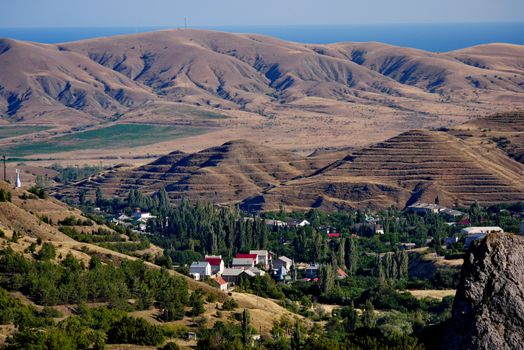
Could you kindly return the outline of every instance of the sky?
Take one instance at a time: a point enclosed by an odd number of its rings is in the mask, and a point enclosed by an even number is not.
[[[183,26],[185,16],[190,26],[281,25],[369,24],[404,23],[448,23],[483,22],[524,22],[524,0],[323,0],[266,0],[262,1],[248,0],[0,0],[0,27],[90,27]]]

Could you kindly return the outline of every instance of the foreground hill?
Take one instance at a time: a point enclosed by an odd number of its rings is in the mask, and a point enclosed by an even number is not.
[[[433,202],[437,196],[444,205],[468,205],[476,201],[483,205],[524,200],[524,165],[511,153],[524,148],[520,138],[514,136],[523,134],[522,113],[512,113],[472,121],[446,131],[413,130],[369,147],[318,152],[306,157],[241,140],[228,142],[222,145],[191,154],[174,152],[151,163],[137,168],[115,168],[71,186],[57,189],[57,194],[75,198],[79,191],[87,191],[88,196],[93,197],[98,187],[108,196],[126,196],[130,189],[138,189],[148,194],[165,188],[174,202],[185,198],[222,204],[241,203],[243,208],[249,210],[278,210],[282,205],[291,210],[306,210],[310,208],[326,209],[368,207],[376,209],[394,206],[401,208],[417,201]],[[510,146],[501,147],[483,131],[487,125],[500,138],[511,138],[511,152],[507,152]]]
[[[68,130],[77,133],[79,128],[99,128],[105,123],[160,123],[164,125],[192,126],[205,124],[212,127],[206,136],[187,135],[186,150],[195,144],[213,146],[235,138],[245,138],[252,141],[263,138],[279,148],[311,150],[320,147],[360,146],[384,140],[408,129],[440,126],[464,120],[467,116],[490,113],[513,107],[524,107],[524,47],[516,45],[492,44],[446,53],[436,53],[375,43],[341,43],[325,45],[307,45],[256,35],[182,29],[96,39],[53,45],[29,43],[6,39],[0,41],[0,123],[7,125],[13,123],[48,125],[60,133]],[[53,139],[53,132],[39,132],[39,139]],[[21,142],[25,138],[19,137],[2,142]],[[121,155],[123,151],[112,151],[111,155]],[[355,135],[348,141],[346,136],[349,132]]]

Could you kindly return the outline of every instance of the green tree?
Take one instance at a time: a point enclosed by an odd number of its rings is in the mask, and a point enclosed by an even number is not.
[[[375,312],[374,309],[373,305],[370,300],[367,300],[361,317],[362,323],[363,326],[370,329],[375,328],[376,322]]]
[[[291,339],[291,349],[294,350],[302,350],[303,348],[303,344],[304,340],[302,335],[301,324],[301,323],[298,319],[295,324],[295,325]]]
[[[249,345],[250,327],[250,315],[248,310],[244,309],[242,313],[241,327],[242,337],[242,341],[245,346]]]

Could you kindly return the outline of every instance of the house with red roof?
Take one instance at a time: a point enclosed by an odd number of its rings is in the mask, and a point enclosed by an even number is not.
[[[225,265],[225,264],[221,256],[221,255],[216,256],[210,255],[206,255],[205,257],[205,261],[207,261],[211,266],[211,273],[214,275],[220,274],[224,271]]]
[[[236,257],[234,258],[239,259],[253,259],[254,263],[254,265],[253,266],[258,264],[259,263],[258,256],[255,252],[255,254],[237,253]]]
[[[327,236],[329,238],[340,238],[341,236],[342,235],[338,232],[331,232],[333,233],[328,233]]]
[[[225,279],[220,276],[218,276],[213,280],[215,284],[219,289],[220,290],[226,292],[228,288],[228,283]]]

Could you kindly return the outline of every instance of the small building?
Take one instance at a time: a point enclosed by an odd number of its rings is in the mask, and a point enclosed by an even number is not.
[[[342,235],[338,232],[330,232],[332,233],[327,233],[327,237],[332,239],[335,238],[340,238],[341,236]]]
[[[232,262],[232,268],[241,268],[245,269],[256,266],[255,265],[255,260],[250,258],[234,258]]]
[[[234,257],[236,258],[243,259],[251,259],[253,260],[255,265],[259,263],[258,256],[256,253],[251,254],[250,252],[249,254],[243,253],[236,253],[238,254]]]
[[[245,270],[242,268],[225,268],[221,276],[226,282],[233,285],[237,283],[240,275]]]
[[[490,233],[504,233],[503,229],[497,226],[474,226],[470,227],[467,227],[461,230],[461,233],[467,235],[479,234],[482,233],[486,235]]]
[[[453,221],[457,220],[461,218],[466,214],[460,211],[448,208],[442,208],[444,209],[440,210],[439,214],[443,215],[447,220]]]
[[[219,276],[218,276],[213,279],[213,280],[218,289],[225,292],[228,290],[228,283],[223,277]]]
[[[260,269],[256,267],[252,267],[247,269],[248,270],[252,272],[257,276],[263,276],[265,275],[265,271]]]
[[[375,224],[374,227],[374,233],[377,235],[384,235],[385,233],[384,228],[383,226],[379,224]]]
[[[309,266],[305,269],[305,275],[306,279],[314,279],[319,277],[320,265],[318,264],[314,264]]]
[[[261,264],[267,269],[269,265],[271,258],[271,254],[266,250],[250,250],[249,254],[252,255],[256,255],[257,257],[257,264]]]
[[[400,248],[403,249],[412,249],[416,248],[416,243],[408,242],[404,242],[400,244]]]
[[[290,259],[284,256],[280,256],[282,257],[280,257],[276,259],[273,259],[272,265],[273,264],[272,268],[275,270],[278,270],[282,265],[288,271],[290,270],[293,264],[293,261]]]
[[[425,203],[418,202],[414,204],[407,207],[407,210],[411,211],[417,214],[426,214],[430,213],[437,214],[443,208],[439,206],[440,205]]]
[[[211,268],[211,274],[213,275],[220,274],[224,271],[225,265],[223,260],[221,256],[214,256],[206,255],[205,257],[205,261],[206,261],[210,264]]]
[[[459,239],[457,236],[454,236],[450,237],[446,237],[444,242],[446,246],[449,246],[458,243]]]
[[[202,278],[206,278],[211,276],[212,275],[211,270],[211,265],[206,261],[197,261],[199,262],[194,262],[191,264],[189,273],[197,280],[199,280]]]
[[[278,281],[283,281],[285,280],[287,275],[288,275],[288,272],[284,266],[280,266],[275,272],[275,276],[274,278]]]
[[[273,219],[265,219],[264,221],[266,225],[274,229],[275,228],[282,228],[287,227],[287,223],[279,220]]]
[[[287,221],[287,226],[292,228],[296,228],[308,226],[310,225],[310,222],[306,220],[298,220],[292,219]]]
[[[344,279],[349,277],[347,273],[341,268],[338,268],[336,272],[338,280],[339,279]]]

